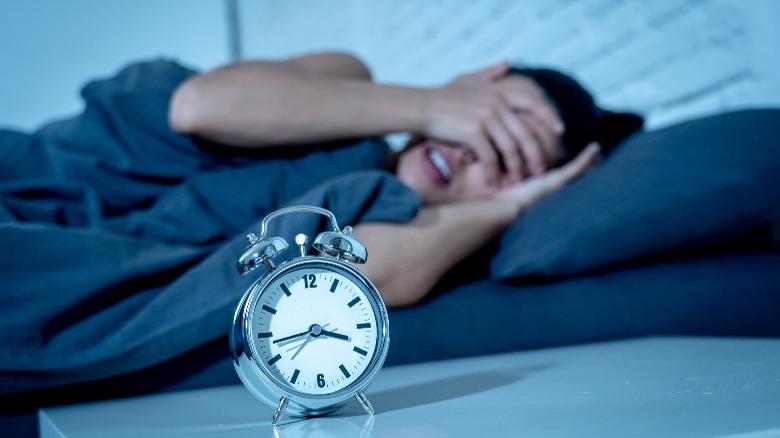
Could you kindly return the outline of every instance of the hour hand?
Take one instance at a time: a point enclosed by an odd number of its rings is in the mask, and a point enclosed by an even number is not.
[[[334,338],[347,341],[350,341],[350,338],[348,336],[334,332],[322,329],[321,331],[321,335],[323,335]]]

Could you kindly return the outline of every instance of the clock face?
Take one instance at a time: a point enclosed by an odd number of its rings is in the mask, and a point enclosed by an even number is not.
[[[270,280],[251,304],[250,325],[252,333],[246,333],[257,364],[276,383],[300,394],[324,395],[339,391],[358,381],[370,368],[385,327],[370,289],[354,274],[336,264],[319,261],[300,264],[284,269]]]

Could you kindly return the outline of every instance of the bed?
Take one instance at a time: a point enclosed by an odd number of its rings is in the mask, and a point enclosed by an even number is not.
[[[371,221],[408,221],[419,209],[419,199],[378,166],[386,145],[374,138],[351,144],[325,145],[307,154],[236,157],[212,151],[211,146],[171,133],[163,121],[172,86],[192,74],[166,60],[131,65],[115,77],[88,85],[83,92],[87,105],[82,115],[50,124],[35,133],[0,131],[3,205],[0,211],[3,285],[0,357],[0,399],[5,412],[19,412],[45,405],[239,382],[231,365],[226,338],[235,304],[254,278],[237,275],[234,262],[245,246],[245,236],[271,208],[292,204],[316,204],[333,210],[342,225]],[[387,365],[400,364],[654,334],[780,336],[780,261],[775,234],[780,211],[780,109],[756,109],[717,114],[634,135],[620,145],[598,168],[534,206],[500,236],[449,274],[423,304],[390,312],[391,344]],[[313,234],[324,225],[318,219],[300,218],[281,226],[278,233],[283,236],[304,229]],[[139,81],[150,69],[172,70],[159,82]],[[94,151],[112,151],[96,161]]]

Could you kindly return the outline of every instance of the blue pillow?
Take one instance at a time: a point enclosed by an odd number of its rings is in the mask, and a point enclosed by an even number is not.
[[[530,209],[501,235],[497,252],[491,260],[490,271],[493,278],[505,279],[536,275],[547,276],[569,275],[668,253],[700,248],[730,238],[780,217],[780,108],[731,112],[688,121],[660,130],[638,133],[626,140],[598,167],[562,190],[544,199]]]

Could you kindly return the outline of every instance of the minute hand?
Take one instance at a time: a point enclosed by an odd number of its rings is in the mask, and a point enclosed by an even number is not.
[[[342,340],[349,341],[350,339],[348,336],[334,332],[328,331],[323,329],[322,331],[321,329],[321,335],[323,335]]]
[[[303,332],[277,339],[273,341],[273,344],[276,344],[295,339],[301,337],[310,333],[310,330],[307,330]]]

